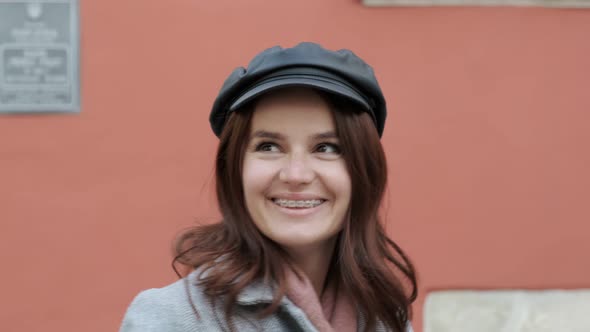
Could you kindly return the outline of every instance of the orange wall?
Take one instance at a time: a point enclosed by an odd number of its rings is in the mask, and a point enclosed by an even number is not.
[[[390,234],[411,254],[420,272],[422,295],[433,289],[452,287],[565,288],[590,287],[589,240],[590,98],[590,10],[526,8],[366,8],[352,0],[319,0],[277,1],[255,0],[155,0],[81,1],[82,112],[78,115],[44,115],[0,116],[0,250],[2,266],[0,313],[1,331],[116,331],[128,303],[139,290],[166,284],[176,279],[169,266],[171,241],[176,232],[197,220],[212,221],[218,218],[211,189],[216,138],[211,134],[207,120],[209,108],[223,80],[235,66],[245,64],[258,50],[276,44],[291,46],[302,40],[318,41],[331,48],[350,47],[374,66],[389,102],[390,113],[383,140],[388,154],[391,173],[388,220]],[[415,325],[420,332],[422,296],[416,306]]]

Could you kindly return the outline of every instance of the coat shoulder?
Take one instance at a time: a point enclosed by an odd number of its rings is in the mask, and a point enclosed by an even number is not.
[[[213,310],[207,298],[203,293],[201,288],[194,285],[189,285],[189,280],[185,278],[164,287],[145,290],[139,293],[132,301],[127,310],[120,328],[120,332],[153,332],[160,331],[179,332],[200,330],[208,328],[206,323],[209,319]],[[197,311],[201,319],[197,319],[197,315]]]

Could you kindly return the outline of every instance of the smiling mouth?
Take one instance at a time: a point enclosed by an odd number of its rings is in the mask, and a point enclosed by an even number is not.
[[[299,200],[293,200],[273,198],[272,200],[274,204],[284,208],[298,209],[302,209],[313,208],[319,206],[327,200],[321,199]]]

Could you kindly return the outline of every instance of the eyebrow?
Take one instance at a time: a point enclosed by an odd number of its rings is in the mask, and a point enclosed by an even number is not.
[[[265,138],[279,140],[284,140],[286,137],[282,134],[274,132],[271,132],[263,130],[257,130],[251,135],[251,139],[254,138]],[[328,132],[324,132],[316,134],[312,136],[312,139],[317,140],[338,138],[338,137],[335,132],[331,131],[326,131]]]
[[[328,139],[338,138],[338,137],[335,132],[331,131],[326,132],[320,133],[319,133],[313,136],[314,141],[315,140]]]
[[[285,136],[279,133],[271,132],[262,130],[258,130],[252,134],[251,137],[252,138],[266,138],[280,140],[284,140]]]

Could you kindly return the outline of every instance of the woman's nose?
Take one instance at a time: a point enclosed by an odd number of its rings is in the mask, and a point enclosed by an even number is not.
[[[306,155],[297,153],[289,156],[285,161],[285,163],[281,169],[279,175],[279,179],[284,182],[290,184],[295,185],[309,183],[313,181],[315,174],[311,166],[310,161]]]

